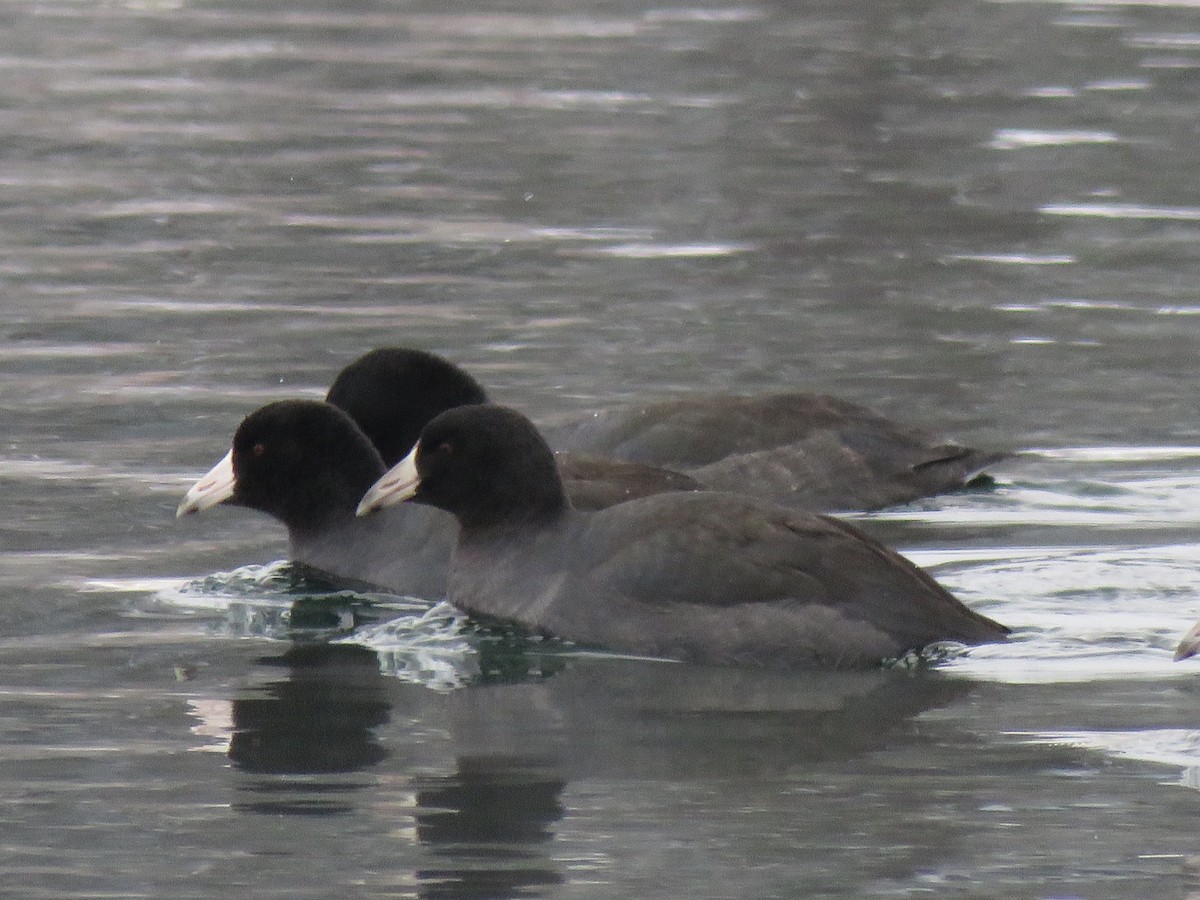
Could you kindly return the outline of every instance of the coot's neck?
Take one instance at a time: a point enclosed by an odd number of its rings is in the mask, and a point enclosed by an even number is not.
[[[455,514],[464,533],[483,534],[500,530],[505,531],[534,530],[552,526],[566,516],[571,508],[556,473],[554,484],[546,484],[544,490],[526,491],[519,494],[506,494],[498,492],[487,504],[481,504]]]
[[[287,510],[284,522],[293,540],[311,540],[332,529],[346,527],[355,521],[357,504],[373,481],[368,479],[361,485],[339,484],[319,500],[296,504]]]
[[[286,494],[287,500],[278,516],[288,528],[289,536],[294,540],[308,541],[316,538],[333,529],[345,528],[355,521],[357,505],[368,489],[386,470],[377,453],[364,441],[360,447],[344,448],[344,457],[337,467],[309,473],[303,485]]]
[[[571,510],[560,475],[550,452],[539,447],[501,462],[493,469],[482,473],[479,480],[459,486],[441,497],[445,508],[455,516],[464,532],[482,533],[496,530],[518,532],[552,526]]]

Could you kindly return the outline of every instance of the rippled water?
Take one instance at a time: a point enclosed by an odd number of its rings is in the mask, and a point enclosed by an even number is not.
[[[1199,615],[1200,427],[1193,375],[1200,342],[1200,143],[1200,10],[1194,2],[834,2],[658,6],[603,0],[551,6],[519,0],[470,11],[423,3],[13,2],[0,6],[0,624],[0,867],[5,891],[21,897],[411,897],[1182,896],[1200,891],[1194,821],[1200,800],[1197,664],[1172,662],[1175,642]],[[778,675],[616,658],[476,627],[447,608],[327,584],[285,564],[282,529],[241,509],[174,521],[181,492],[222,454],[241,416],[273,398],[321,395],[338,368],[368,348],[389,343],[432,348],[468,366],[500,399],[542,416],[630,396],[800,386],[841,395],[972,444],[1023,451],[996,470],[999,486],[854,518],[981,610],[1017,629],[1013,642],[952,657],[929,671]]]

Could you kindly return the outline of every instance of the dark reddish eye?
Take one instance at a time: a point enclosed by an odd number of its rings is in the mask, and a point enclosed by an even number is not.
[[[436,450],[437,453],[444,455],[452,453],[454,449],[453,445],[448,441],[444,441],[439,444]]]
[[[266,451],[266,446],[262,443],[255,443],[251,450],[253,456],[260,457],[264,455]]]

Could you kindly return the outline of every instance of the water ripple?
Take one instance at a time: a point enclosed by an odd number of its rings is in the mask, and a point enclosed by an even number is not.
[[[1075,264],[1078,260],[1075,256],[1068,254],[982,253],[969,254],[963,253],[946,255],[943,259],[949,262],[979,262],[1009,265],[1023,265],[1038,266]]]
[[[1010,150],[1034,147],[1106,144],[1118,143],[1120,139],[1117,133],[1106,131],[1068,130],[1055,131],[1023,129],[998,129],[987,146],[1000,150]]]
[[[590,250],[577,251],[579,255],[600,255],[634,259],[679,258],[694,258],[731,256],[753,250],[755,246],[745,243],[658,244],[628,243]]]
[[[1192,207],[1160,207],[1128,203],[1077,203],[1075,204],[1047,204],[1039,207],[1039,212],[1048,215],[1071,217],[1082,217],[1135,220],[1200,221],[1200,208]]]
[[[971,606],[1014,627],[1014,637],[1009,643],[975,648],[949,665],[953,671],[973,677],[1010,683],[1043,683],[1192,677],[1191,670],[1173,661],[1174,647],[1200,611],[1200,586],[1195,573],[1195,560],[1200,557],[1200,545],[1183,543],[1171,546],[1084,548],[1012,548],[1006,558],[973,562],[936,572],[939,581]],[[909,554],[922,564],[932,561],[919,554]]]

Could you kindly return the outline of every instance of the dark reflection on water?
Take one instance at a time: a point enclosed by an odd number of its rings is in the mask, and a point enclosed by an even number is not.
[[[740,778],[781,771],[807,760],[845,760],[887,741],[891,729],[920,712],[949,702],[967,687],[952,679],[899,672],[819,673],[782,674],[603,659],[590,665],[575,665],[541,685],[514,685],[477,689],[475,697],[463,697],[463,705],[493,730],[496,724],[482,716],[484,709],[501,713],[506,726],[500,732],[516,751],[524,733],[540,734],[543,747],[553,747],[570,766],[585,772],[614,770],[667,777],[673,771],[687,771],[694,777]],[[543,709],[550,704],[553,720]]]
[[[374,728],[387,722],[389,706],[381,686],[382,677],[375,652],[352,645],[298,645],[279,657],[264,658],[259,664],[287,667],[286,678],[266,684],[249,697],[234,697],[232,709],[232,738],[228,755],[237,767],[247,772],[301,774],[353,771],[376,764],[388,755],[376,736]]]
[[[483,782],[492,756],[502,777],[527,763],[536,770],[552,763],[567,772],[601,770],[616,766],[646,773],[671,768],[678,753],[685,755],[688,772],[741,776],[778,769],[802,760],[845,759],[885,742],[891,729],[919,712],[947,704],[968,689],[970,683],[936,674],[893,671],[788,674],[690,666],[598,656],[590,661],[557,654],[555,664],[518,680],[513,673],[530,670],[530,660],[543,658],[539,640],[531,644],[532,655],[512,635],[488,654],[510,658],[495,667],[506,676],[454,692],[442,701],[451,720],[459,761],[474,759],[472,779]],[[310,774],[353,772],[376,765],[388,756],[376,732],[391,720],[389,687],[375,651],[353,644],[307,644],[258,660],[263,672],[286,671],[234,697],[229,755],[237,768],[251,773]]]
[[[778,674],[606,658],[561,659],[555,673],[530,681],[485,684],[439,695],[418,687],[396,694],[396,681],[382,677],[375,653],[354,645],[306,645],[258,660],[259,674],[281,673],[233,700],[229,756],[237,769],[251,777],[240,780],[234,812],[253,815],[352,816],[376,804],[382,786],[399,776],[410,785],[410,801],[386,804],[395,830],[410,822],[420,854],[412,872],[423,898],[515,897],[568,880],[554,849],[568,808],[567,795],[598,779],[707,781],[754,784],[759,778],[775,779],[801,765],[823,762],[839,765],[897,740],[891,733],[922,712],[949,704],[969,690],[969,683],[930,674],[898,672]],[[443,774],[424,774],[423,752],[394,759],[380,733],[403,727],[445,730],[445,739],[431,745]],[[505,652],[519,656],[522,646],[510,635]],[[374,778],[345,777],[370,771]]]
[[[420,896],[431,898],[505,898],[527,895],[530,889],[562,884],[565,879],[550,859],[538,853],[538,847],[554,840],[553,826],[564,814],[562,795],[565,782],[554,774],[554,768],[536,757],[459,757],[456,775],[416,783],[415,815],[418,840],[429,846],[436,865],[417,869],[416,876],[421,885]]]

